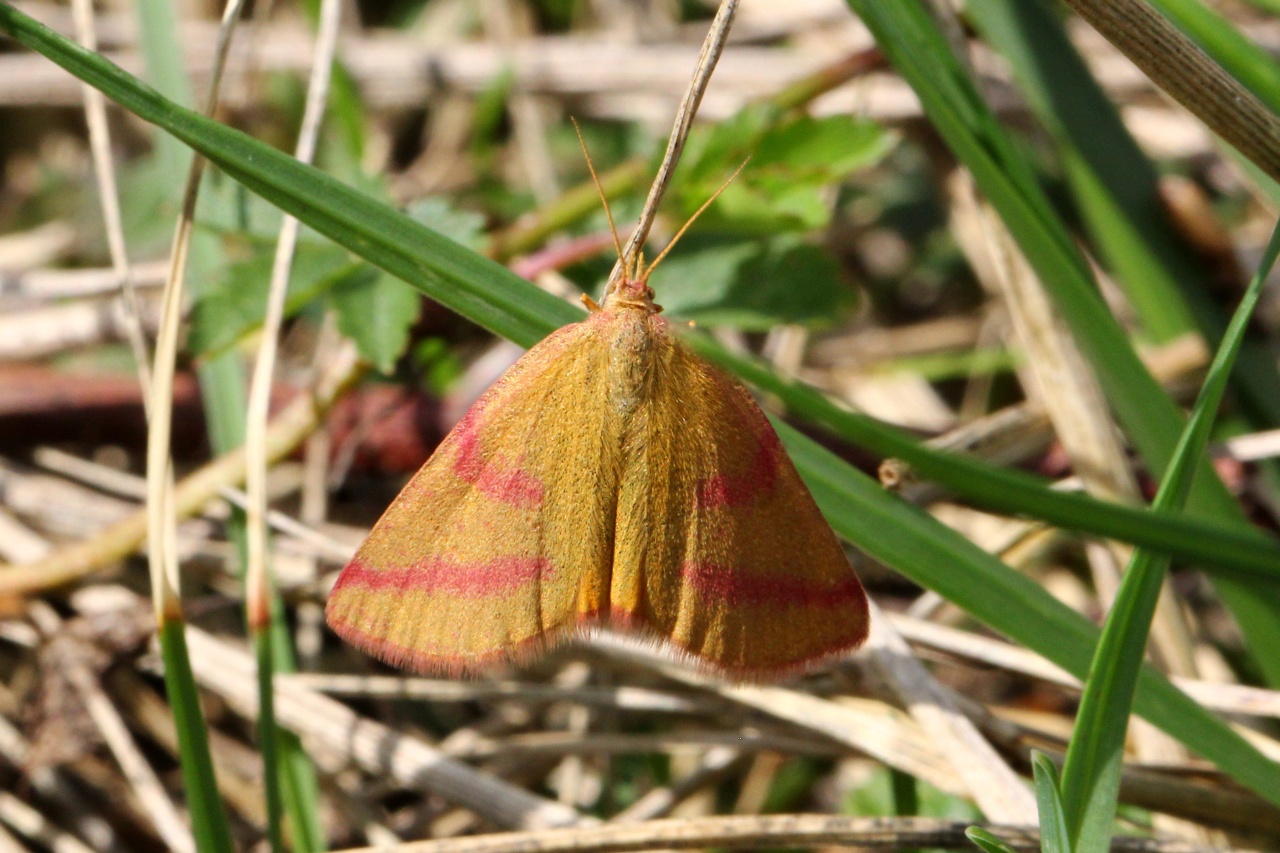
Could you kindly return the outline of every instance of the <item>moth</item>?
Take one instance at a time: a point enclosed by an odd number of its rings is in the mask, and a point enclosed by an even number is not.
[[[771,680],[862,644],[868,629],[868,602],[859,580],[764,414],[744,387],[694,354],[656,305],[648,277],[662,257],[646,268],[640,253],[624,260],[621,282],[598,304],[584,296],[588,317],[550,334],[515,363],[474,405],[392,503],[338,579],[327,602],[327,623],[349,643],[390,664],[426,673],[474,675],[500,664],[525,660],[578,630],[600,624],[646,636],[724,676],[739,680]]]

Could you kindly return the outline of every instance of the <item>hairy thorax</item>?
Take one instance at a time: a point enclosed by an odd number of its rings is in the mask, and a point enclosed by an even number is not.
[[[639,289],[629,288],[627,282],[607,300],[603,310],[596,319],[606,325],[609,348],[608,365],[609,408],[626,424],[648,394],[649,386],[654,381],[663,357],[673,344],[669,323],[657,313],[662,309],[651,301],[652,292],[642,284]]]

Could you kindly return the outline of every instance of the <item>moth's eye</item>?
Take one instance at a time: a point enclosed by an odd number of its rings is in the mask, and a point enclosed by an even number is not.
[[[652,299],[655,293],[650,287],[646,286],[644,289],[644,295],[646,299]]]

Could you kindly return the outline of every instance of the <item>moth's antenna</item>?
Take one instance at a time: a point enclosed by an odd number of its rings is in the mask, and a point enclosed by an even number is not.
[[[696,220],[719,196],[732,182],[749,162],[750,158],[746,159],[712,195],[708,198],[677,232],[662,251],[648,267],[640,278],[643,280],[647,280],[661,260],[662,261]]]
[[[587,164],[592,179],[596,187],[607,217],[616,251],[620,262],[623,257],[623,249],[604,190],[595,170],[592,161],[576,118],[570,117]]]

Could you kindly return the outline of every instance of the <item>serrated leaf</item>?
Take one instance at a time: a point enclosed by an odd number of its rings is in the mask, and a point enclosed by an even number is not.
[[[479,251],[485,243],[485,217],[480,213],[456,207],[446,197],[430,196],[415,201],[406,206],[405,213],[416,221],[468,248]]]
[[[193,308],[188,345],[196,353],[205,357],[216,356],[262,325],[273,260],[272,254],[263,251],[247,260],[227,267],[223,276],[211,284]],[[298,244],[286,298],[286,316],[291,316],[330,287],[339,276],[350,271],[354,263],[346,251],[330,243],[305,242]]]
[[[896,137],[875,123],[846,116],[815,118],[804,116],[778,124],[770,107],[749,107],[708,132],[700,144],[691,143],[684,173],[679,173],[672,193],[690,215],[740,166],[747,164],[704,215],[703,228],[752,233],[776,233],[780,231],[809,231],[827,226],[831,217],[830,186],[885,155]]]
[[[782,167],[799,172],[821,170],[823,181],[844,176],[873,162],[888,151],[895,137],[876,123],[846,115],[836,115],[822,118],[803,117],[771,129],[762,135],[755,148],[748,168],[764,172],[773,167]]]
[[[660,264],[650,279],[660,302],[671,316],[708,325],[730,326],[746,330],[766,330],[781,323],[830,324],[853,306],[856,294],[841,278],[839,265],[824,248],[807,243],[797,234],[764,239],[749,239],[699,235],[685,239],[679,249]]]
[[[369,266],[364,266],[335,285],[330,296],[330,304],[336,313],[339,330],[354,341],[361,355],[383,373],[390,373],[407,345],[411,327],[419,315],[422,300],[416,291],[400,280]]]

